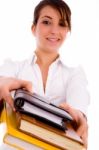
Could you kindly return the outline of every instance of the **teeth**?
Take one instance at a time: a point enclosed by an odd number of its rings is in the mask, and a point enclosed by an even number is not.
[[[60,39],[50,38],[46,38],[49,40],[53,42],[55,42],[59,40]]]

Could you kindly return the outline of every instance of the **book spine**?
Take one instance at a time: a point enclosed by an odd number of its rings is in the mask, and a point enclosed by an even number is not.
[[[14,101],[14,105],[16,109],[17,110],[21,108],[23,105],[24,107],[24,99],[20,98],[19,98]]]

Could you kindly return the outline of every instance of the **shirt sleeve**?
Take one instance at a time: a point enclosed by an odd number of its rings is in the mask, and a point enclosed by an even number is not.
[[[72,70],[71,72],[70,70],[70,75],[68,80],[66,92],[66,102],[70,104],[73,108],[77,109],[84,113],[86,116],[87,114],[87,112],[90,99],[89,93],[87,87],[87,82],[88,84],[85,73],[84,72],[82,67],[80,66],[78,67],[77,68]]]
[[[19,71],[20,66],[19,62],[15,62],[9,59],[8,59],[6,60],[5,60],[4,64],[0,66],[0,76],[9,77],[17,77],[18,69]]]

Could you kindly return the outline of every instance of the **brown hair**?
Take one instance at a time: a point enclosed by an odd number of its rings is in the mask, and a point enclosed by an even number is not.
[[[62,0],[43,0],[39,2],[39,3],[35,8],[34,12],[34,16],[33,25],[36,25],[40,14],[40,12],[44,7],[49,5],[50,6],[54,8],[59,11],[59,12],[61,16],[62,22],[63,20],[64,26],[66,23],[64,22],[67,22],[68,27],[71,32],[71,11],[68,5]]]

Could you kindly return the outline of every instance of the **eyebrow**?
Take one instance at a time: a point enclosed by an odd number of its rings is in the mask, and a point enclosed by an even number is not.
[[[46,18],[44,17],[51,19],[53,18],[49,16],[44,16],[41,18]]]

